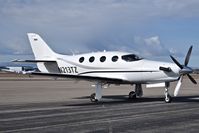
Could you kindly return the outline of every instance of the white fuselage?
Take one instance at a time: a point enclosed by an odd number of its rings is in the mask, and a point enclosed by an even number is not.
[[[95,53],[91,53],[75,55],[70,56],[57,54],[55,59],[54,57],[53,60],[56,60],[58,66],[61,73],[75,75],[80,75],[98,77],[108,78],[119,79],[132,83],[148,83],[167,82],[176,81],[179,77],[179,67],[172,63],[154,61],[143,59],[132,60],[124,59],[123,58],[124,55],[129,55],[132,53],[122,52],[93,52]],[[169,72],[165,72],[165,71],[158,69],[161,67],[169,68],[173,71]],[[41,67],[43,71],[45,67],[42,63],[38,63],[38,67]],[[117,58],[116,57],[117,55],[118,59],[113,61],[113,57]],[[47,68],[45,72],[48,72]]]

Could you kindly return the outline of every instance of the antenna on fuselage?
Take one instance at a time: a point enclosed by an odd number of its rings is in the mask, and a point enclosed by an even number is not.
[[[75,56],[75,55],[80,53],[80,51],[76,50],[69,49],[73,56]]]
[[[75,53],[71,48],[70,51],[74,57]]]

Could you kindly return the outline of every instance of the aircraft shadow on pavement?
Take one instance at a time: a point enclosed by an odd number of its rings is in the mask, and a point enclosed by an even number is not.
[[[90,98],[89,96],[79,97],[73,99],[80,99],[80,100],[84,99],[89,101],[86,101],[69,104],[66,106],[80,106],[97,105],[103,105],[108,104],[106,105],[117,104],[121,104],[138,103],[143,103],[156,102],[160,102],[164,103],[164,97],[143,97],[130,100],[127,95],[106,95],[105,97],[104,95],[102,101],[95,103],[90,102],[89,98]],[[194,95],[196,96],[186,96],[172,97],[172,103],[179,103],[183,102],[188,103],[199,103],[199,95]]]

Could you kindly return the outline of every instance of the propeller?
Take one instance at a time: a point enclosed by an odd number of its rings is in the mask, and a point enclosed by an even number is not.
[[[177,95],[180,89],[182,82],[183,76],[181,76],[177,84],[174,92],[174,96],[178,96]]]
[[[174,57],[170,55],[171,58],[176,65],[181,69],[179,73],[180,73],[180,77],[177,84],[174,92],[174,96],[177,96],[181,86],[182,82],[183,76],[187,75],[191,82],[195,84],[197,84],[197,82],[195,80],[190,74],[193,73],[193,69],[190,67],[188,67],[188,65],[192,51],[193,46],[192,45],[189,49],[184,62],[184,65],[181,65]]]

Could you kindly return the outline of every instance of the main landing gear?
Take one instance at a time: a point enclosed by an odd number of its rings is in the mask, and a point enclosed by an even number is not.
[[[129,99],[136,99],[136,92],[135,91],[131,91],[129,94]]]
[[[143,96],[143,92],[142,85],[140,84],[136,84],[135,87],[135,91],[131,91],[129,94],[129,98],[130,100],[135,99],[138,97],[142,97]]]
[[[91,94],[90,98],[91,102],[96,102],[100,101],[100,100],[102,97],[102,83],[98,82],[97,82],[95,86],[96,88],[95,89],[95,93]]]

